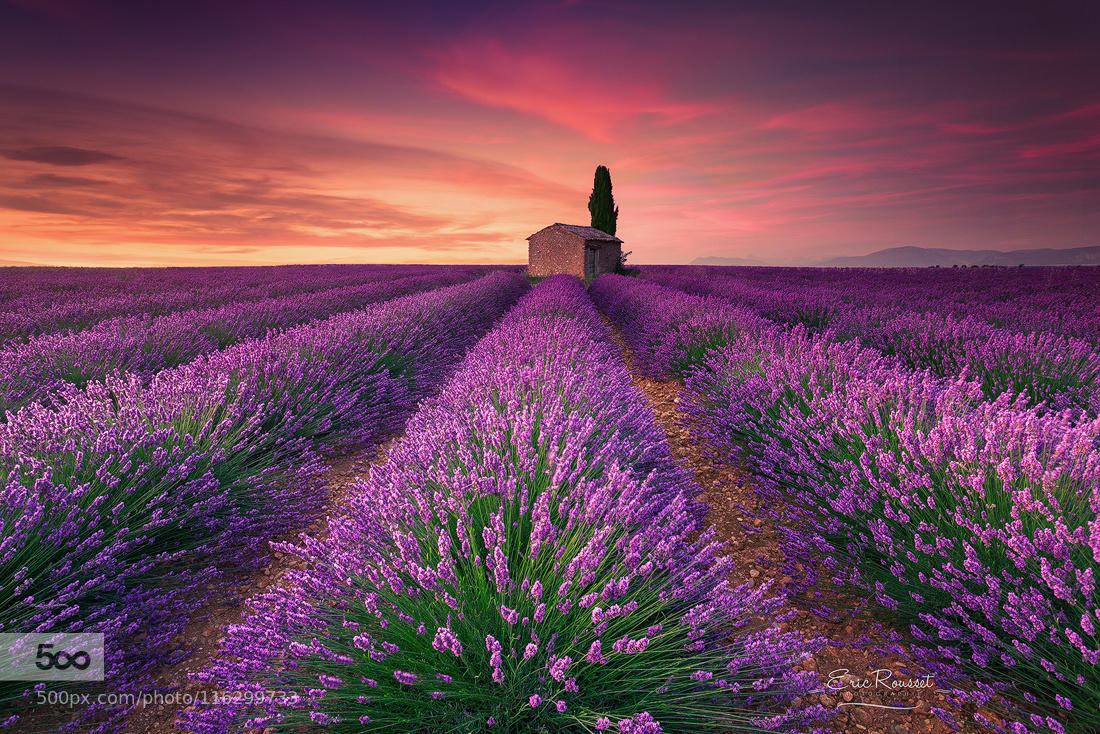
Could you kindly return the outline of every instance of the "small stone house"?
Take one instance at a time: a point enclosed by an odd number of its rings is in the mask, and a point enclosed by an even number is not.
[[[592,278],[615,270],[620,260],[622,240],[590,226],[555,223],[529,236],[529,257],[528,276],[539,277],[560,273],[571,274],[581,278]]]

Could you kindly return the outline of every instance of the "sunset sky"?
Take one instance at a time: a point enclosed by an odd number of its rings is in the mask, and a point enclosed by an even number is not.
[[[713,255],[797,264],[896,246],[1006,249],[1100,245],[1100,14],[1095,3],[987,3],[803,2],[385,2],[98,2],[94,0],[0,0],[0,261],[72,265],[263,264],[294,262],[525,262],[527,235],[554,221],[588,224],[586,204],[596,164],[609,165],[621,214],[619,230],[634,263],[676,263]]]

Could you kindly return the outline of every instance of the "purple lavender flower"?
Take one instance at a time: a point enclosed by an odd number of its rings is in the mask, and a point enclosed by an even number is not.
[[[393,673],[394,678],[399,682],[406,685],[414,685],[418,682],[419,678],[417,675],[409,672],[398,670],[394,670]]]
[[[461,656],[463,647],[460,641],[450,628],[446,627],[439,627],[432,643],[434,648],[441,651],[446,650],[450,652],[456,657]]]

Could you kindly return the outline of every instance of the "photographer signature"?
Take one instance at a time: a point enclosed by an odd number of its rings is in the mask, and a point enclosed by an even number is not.
[[[898,690],[916,690],[932,688],[936,685],[931,674],[912,678],[897,678],[892,670],[885,668],[869,671],[866,678],[850,675],[850,669],[842,668],[831,671],[825,684],[825,692],[838,693],[846,689],[859,690],[875,689]],[[861,706],[902,710],[913,710],[915,706],[886,705],[853,701],[842,701],[837,706]]]

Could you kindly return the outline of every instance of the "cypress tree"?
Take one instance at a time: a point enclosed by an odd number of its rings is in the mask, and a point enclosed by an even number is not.
[[[607,166],[599,165],[595,172],[593,189],[589,199],[588,206],[591,216],[591,226],[611,235],[615,235],[617,225],[618,209],[614,202],[610,174]]]

